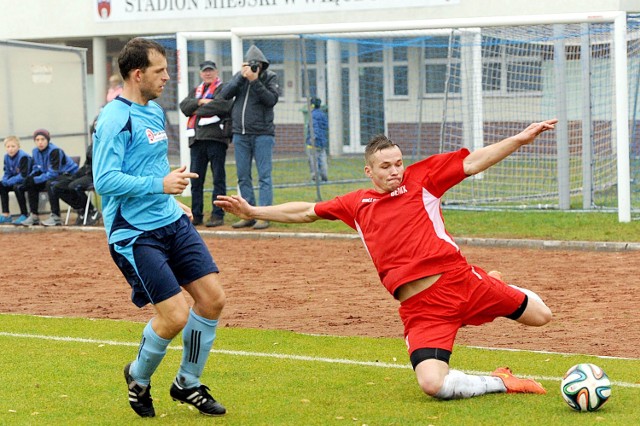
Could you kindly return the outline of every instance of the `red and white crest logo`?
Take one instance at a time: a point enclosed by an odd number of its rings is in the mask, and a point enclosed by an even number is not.
[[[160,130],[160,131],[154,133],[152,130],[147,128],[146,131],[146,135],[150,144],[154,144],[163,141],[168,140],[167,134],[164,130]]]
[[[98,0],[97,3],[98,12],[99,16],[103,19],[107,19],[110,15],[111,9],[111,0]]]

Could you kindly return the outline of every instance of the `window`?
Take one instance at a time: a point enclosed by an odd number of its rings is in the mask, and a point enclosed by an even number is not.
[[[542,92],[542,60],[548,49],[541,45],[489,37],[483,37],[482,57],[483,61],[482,79],[483,91],[499,94],[504,94],[528,92]]]
[[[397,96],[408,96],[408,66],[404,65],[405,66],[394,65],[393,70],[393,94]]]
[[[461,93],[460,80],[460,41],[458,36],[435,36],[424,39],[424,56],[425,60],[424,73],[425,83],[424,87],[426,95],[443,94],[447,88],[449,93]]]
[[[322,43],[319,41],[305,39],[300,41],[300,44],[297,49],[297,55],[300,56],[299,61],[300,65],[299,84],[299,90],[300,98],[306,100],[308,94],[311,97],[319,96],[317,80],[318,76],[317,67],[317,43]],[[304,45],[304,56],[302,56],[302,45]],[[302,62],[306,59],[306,63]],[[307,90],[307,83],[308,85],[308,93]]]
[[[308,80],[305,80],[305,68],[303,67],[300,71],[301,95],[302,98],[306,99],[307,95],[307,89],[306,84],[308,84],[308,93],[310,97],[314,97],[318,96],[317,79],[317,72],[314,65],[312,69],[310,65],[307,65],[307,74]]]
[[[543,59],[547,52],[548,48],[538,44],[482,36],[482,90],[488,94],[507,94],[529,92],[541,92],[543,83],[542,74]],[[463,49],[473,47],[461,45],[461,40],[459,36],[438,36],[425,39],[424,55],[425,61],[424,75],[425,79],[425,95],[444,94],[446,89],[450,94],[461,93],[461,58]]]
[[[393,86],[392,90],[393,96],[408,96],[408,48],[406,44],[406,39],[397,39],[392,41],[393,80],[392,81]]]

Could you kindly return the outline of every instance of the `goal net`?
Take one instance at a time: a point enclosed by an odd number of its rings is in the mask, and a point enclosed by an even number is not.
[[[325,199],[365,185],[362,154],[370,137],[383,132],[402,147],[407,165],[436,153],[466,148],[473,150],[516,134],[534,121],[557,117],[560,121],[556,131],[546,133],[499,164],[451,189],[443,200],[448,207],[481,209],[500,208],[586,209],[614,211],[620,207],[620,189],[629,188],[631,210],[640,208],[637,180],[640,152],[637,118],[640,80],[640,21],[637,16],[626,16],[622,39],[613,19],[521,25],[452,26],[377,31],[349,30],[272,32],[255,30],[233,33],[180,33],[165,40],[168,48],[176,49],[174,92],[163,95],[170,121],[181,141],[173,150],[175,163],[188,159],[183,118],[175,106],[199,81],[198,64],[207,58],[216,61],[223,81],[228,81],[242,62],[242,55],[252,45],[259,47],[270,61],[269,69],[277,73],[282,93],[275,108],[276,134],[273,176],[276,202],[288,199]],[[329,182],[312,181],[305,149],[310,98],[320,98],[329,119]],[[228,153],[228,187],[236,187],[233,146]]]

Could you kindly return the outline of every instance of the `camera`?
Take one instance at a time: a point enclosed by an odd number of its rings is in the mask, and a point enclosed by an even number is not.
[[[259,69],[261,65],[262,64],[258,61],[253,60],[255,61],[250,61],[248,64],[252,71],[253,73],[258,72]]]

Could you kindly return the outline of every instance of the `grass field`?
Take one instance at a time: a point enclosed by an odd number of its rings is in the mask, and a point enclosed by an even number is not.
[[[518,425],[529,423],[543,425],[630,425],[640,423],[640,360],[601,358],[579,355],[523,352],[457,347],[451,363],[454,368],[470,372],[487,373],[486,366],[509,365],[515,372],[540,380],[548,390],[548,395],[488,395],[470,400],[441,402],[424,396],[419,389],[408,363],[403,341],[398,339],[316,336],[280,331],[221,328],[203,380],[228,410],[227,416],[211,419],[171,400],[167,392],[180,361],[179,339],[175,340],[154,377],[152,391],[158,416],[151,421],[157,424],[283,425]],[[0,366],[4,383],[0,390],[0,425],[121,425],[141,421],[128,407],[122,369],[125,362],[134,356],[143,324],[123,321],[36,317],[19,315],[0,315]],[[562,373],[578,362],[595,362],[606,371],[614,384],[611,399],[600,411],[593,413],[575,413],[561,399],[559,388]]]
[[[168,390],[180,362],[180,339],[176,338],[153,380],[153,394],[158,417],[150,421],[160,424],[285,425],[519,425],[530,423],[540,425],[640,425],[640,359],[597,358],[592,356],[481,349],[457,346],[451,362],[452,367],[468,372],[488,374],[486,369],[507,364],[515,373],[540,380],[548,390],[548,395],[488,395],[470,400],[442,402],[426,397],[417,386],[402,339],[314,336],[281,331],[221,328],[203,379],[229,411],[225,417],[212,419],[170,399]],[[41,317],[0,314],[0,366],[3,382],[0,392],[0,425],[121,425],[141,421],[128,407],[121,367],[134,356],[144,324],[124,321]],[[620,224],[615,213],[585,213],[549,211],[465,211],[444,209],[448,229],[455,237],[518,238],[581,241],[613,241],[640,242],[640,220]],[[600,411],[593,413],[575,413],[561,399],[559,387],[562,375],[571,366],[581,362],[592,362],[602,367],[614,383],[611,400]],[[354,233],[342,223],[321,221],[303,225],[272,224],[272,230]],[[313,187],[294,187],[275,190],[275,202],[298,200],[315,201]],[[327,185],[323,187],[323,199],[345,192],[345,185]],[[357,187],[367,187],[366,183],[353,183]],[[227,215],[226,222],[231,223],[236,219]],[[208,175],[207,188],[212,186]]]

